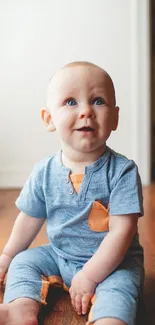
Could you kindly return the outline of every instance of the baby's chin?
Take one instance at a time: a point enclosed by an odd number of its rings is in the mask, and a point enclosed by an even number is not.
[[[74,146],[74,150],[78,152],[80,155],[80,152],[83,156],[83,154],[87,155],[91,154],[89,155],[97,154],[95,155],[100,155],[104,152],[105,148],[105,144],[104,144],[99,145],[101,146],[97,145],[92,144],[94,145],[88,144],[83,144],[81,145],[76,145]]]

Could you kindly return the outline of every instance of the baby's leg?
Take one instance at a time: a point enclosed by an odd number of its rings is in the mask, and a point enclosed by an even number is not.
[[[127,325],[127,324],[117,319],[111,318],[112,319],[104,318],[99,320],[95,322],[94,321],[94,325]]]
[[[56,259],[53,258],[51,254],[52,249],[50,245],[43,246],[28,250],[20,253],[15,257],[10,265],[8,273],[5,293],[4,298],[4,304],[0,306],[0,325],[38,325],[37,317],[39,310],[39,303],[46,304],[46,297],[48,292],[48,288],[50,284],[47,278],[53,276],[60,276],[59,270],[57,266]]]
[[[4,304],[0,305],[0,325],[38,325],[37,317],[39,310],[39,303],[34,300],[27,298],[19,298],[8,304]]]
[[[135,325],[137,308],[138,297],[140,292],[141,285],[143,281],[143,268],[141,264],[140,258],[133,258],[127,257],[121,266],[106,278],[103,282],[98,285],[96,289],[96,293],[92,300],[93,304],[91,308],[88,320],[88,324],[103,325]]]

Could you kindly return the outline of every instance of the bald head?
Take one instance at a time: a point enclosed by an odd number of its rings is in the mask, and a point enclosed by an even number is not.
[[[68,64],[64,66],[54,73],[49,82],[47,94],[47,107],[49,107],[48,102],[49,95],[51,94],[54,89],[55,85],[55,82],[59,83],[60,86],[63,77],[64,79],[62,83],[62,87],[63,86],[70,75],[71,79],[73,74],[69,73],[66,73],[68,69],[68,72],[72,70],[70,69],[75,69],[77,74],[81,70],[79,69],[84,69],[89,71],[89,79],[91,75],[93,80],[94,77],[94,83],[97,74],[92,72],[94,71],[98,73],[99,76],[100,74],[100,84],[102,83],[107,86],[106,87],[110,97],[111,97],[111,102],[114,107],[116,105],[115,90],[113,82],[110,76],[105,70],[94,64],[90,62],[84,61],[76,61]],[[76,87],[76,86],[77,85],[73,86]],[[76,69],[79,68],[78,70]]]

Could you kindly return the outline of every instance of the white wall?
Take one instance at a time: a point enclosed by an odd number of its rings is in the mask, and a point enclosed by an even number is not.
[[[135,160],[139,166],[143,183],[149,182],[149,72],[149,56],[148,45],[149,41],[148,4],[148,0],[52,0],[0,0],[0,127],[0,187],[18,187],[23,185],[35,162],[47,155],[54,153],[59,147],[59,142],[56,134],[46,133],[40,118],[40,108],[45,104],[45,91],[49,78],[56,69],[71,61],[78,60],[86,60],[96,63],[108,71],[114,80],[117,98],[117,103],[120,107],[120,124],[118,130],[112,135],[108,144],[116,150]]]

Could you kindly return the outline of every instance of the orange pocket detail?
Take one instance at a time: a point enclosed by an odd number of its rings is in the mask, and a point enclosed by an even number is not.
[[[98,232],[108,231],[109,229],[109,220],[108,209],[105,208],[102,204],[97,201],[94,201],[91,211],[88,218],[88,223],[91,229],[92,230]]]

